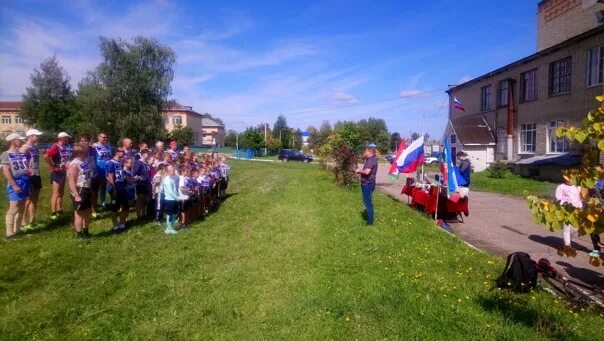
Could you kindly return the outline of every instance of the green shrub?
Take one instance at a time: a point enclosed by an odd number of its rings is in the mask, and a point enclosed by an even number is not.
[[[509,165],[503,162],[499,161],[493,163],[486,169],[487,175],[488,177],[493,178],[497,178],[499,179],[504,178],[510,173],[510,169]]]

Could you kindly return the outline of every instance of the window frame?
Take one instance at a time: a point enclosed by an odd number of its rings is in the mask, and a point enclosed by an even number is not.
[[[173,126],[182,126],[182,116],[180,115],[175,115],[173,116],[172,117],[172,122]],[[178,124],[177,122],[177,118],[179,122]]]
[[[604,45],[600,45],[602,46],[597,46],[587,50],[586,52],[587,54],[586,59],[587,57],[586,66],[586,83],[587,87],[592,87],[601,86],[604,82]],[[595,66],[599,69],[599,75],[595,76],[599,78],[595,83],[591,83],[592,71],[591,67],[592,65],[592,51],[597,52],[597,60],[599,65]]]
[[[482,87],[481,88],[481,110],[482,112],[491,110],[492,108],[491,98],[492,96],[492,85],[487,85]]]
[[[567,56],[569,57],[562,58],[550,63],[549,66],[548,84],[548,88],[549,96],[555,96],[567,94],[571,93],[572,87],[572,56]],[[562,90],[562,81],[563,77],[567,77],[568,89]],[[562,65],[566,66],[565,67],[566,75],[562,75]],[[555,69],[558,64],[557,71]],[[556,75],[557,77],[557,82],[556,79]]]
[[[538,98],[538,68],[534,68],[521,73],[520,76],[520,98],[519,103],[526,103],[536,101]],[[532,80],[532,90],[533,98],[528,98],[529,91],[527,91],[527,84],[529,83],[526,79],[526,75],[531,74],[533,75]]]
[[[16,115],[15,118],[15,124],[24,124],[24,120],[23,119],[20,115]]]
[[[567,154],[570,150],[570,144],[568,139],[563,137],[561,138],[555,137],[555,139],[561,141],[563,146],[562,151],[557,151],[559,150],[552,151],[552,137],[552,133],[554,137],[555,136],[555,132],[557,128],[565,126],[566,122],[565,120],[548,120],[547,123],[546,132],[547,150],[547,154]],[[554,121],[557,124],[553,127],[551,126]],[[556,141],[555,143],[557,144],[560,143]]]
[[[532,122],[530,123],[521,123],[519,129],[519,154],[535,154],[536,152],[537,141],[536,137],[537,129],[537,122]],[[532,139],[532,144],[525,143],[525,134],[529,133],[530,131]],[[531,145],[533,146],[532,150],[526,150],[524,146],[529,146]],[[533,125],[531,129],[526,129],[529,125]]]
[[[509,94],[510,88],[510,79],[506,79],[499,82],[497,106],[500,108],[507,107],[508,105]],[[505,89],[505,96],[503,96],[503,90]],[[505,105],[503,102],[505,99]],[[504,86],[505,83],[505,87]]]
[[[12,124],[12,116],[8,115],[2,115],[1,120],[2,124]]]
[[[456,134],[450,134],[450,140],[451,144],[457,144],[457,138]]]

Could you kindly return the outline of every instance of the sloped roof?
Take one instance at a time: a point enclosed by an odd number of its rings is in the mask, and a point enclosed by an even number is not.
[[[457,136],[457,138],[462,145],[468,145],[473,144],[484,145],[495,144],[495,140],[491,132],[484,119],[481,115],[473,115],[471,116],[460,117],[452,120],[451,122]]]
[[[22,102],[18,101],[0,101],[0,109],[6,110],[7,109],[20,109],[21,107]]]
[[[222,127],[222,124],[219,123],[214,120],[209,118],[203,117],[202,120],[202,126],[205,127]]]

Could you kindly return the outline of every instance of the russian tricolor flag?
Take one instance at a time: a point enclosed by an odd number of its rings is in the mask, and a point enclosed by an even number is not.
[[[465,111],[465,108],[461,102],[455,97],[454,97],[453,101],[453,105],[455,109],[459,109],[460,110]]]
[[[415,172],[418,167],[423,163],[424,159],[424,137],[422,134],[418,139],[414,141],[406,148],[402,142],[400,147],[394,159],[390,170],[390,174],[405,173],[410,173]]]

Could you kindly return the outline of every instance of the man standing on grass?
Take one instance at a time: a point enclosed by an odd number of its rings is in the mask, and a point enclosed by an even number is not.
[[[64,132],[60,132],[57,137],[57,142],[50,147],[46,153],[45,158],[51,170],[50,179],[52,185],[51,208],[51,220],[57,220],[62,213],[62,202],[66,178],[66,171],[71,157],[71,153],[67,147],[70,140],[71,136]]]
[[[373,225],[374,221],[374,212],[372,199],[372,195],[376,185],[376,175],[378,166],[376,154],[376,145],[370,142],[365,149],[364,156],[366,160],[362,168],[355,171],[355,173],[360,175],[363,201],[366,209],[366,219],[367,225]]]
[[[26,138],[17,133],[11,133],[4,139],[10,144],[9,149],[0,155],[0,163],[3,175],[7,182],[7,188],[9,204],[5,219],[6,227],[6,233],[5,240],[14,240],[19,232],[25,208],[25,203],[29,195],[29,180],[27,168],[27,159],[25,155],[19,151],[25,139]]]
[[[95,150],[97,172],[96,177],[93,181],[91,187],[93,197],[92,204],[93,211],[92,216],[93,218],[97,218],[98,202],[97,196],[100,195],[101,208],[106,209],[106,193],[107,187],[106,168],[106,163],[111,159],[112,151],[111,146],[107,143],[108,137],[107,133],[101,132],[97,137],[97,142],[93,146]]]
[[[32,230],[36,214],[39,196],[42,187],[42,183],[40,175],[40,151],[37,144],[39,136],[43,133],[36,129],[31,129],[26,132],[26,143],[21,147],[20,152],[26,156],[30,185],[30,195],[25,204],[25,212],[23,216],[22,231]]]

